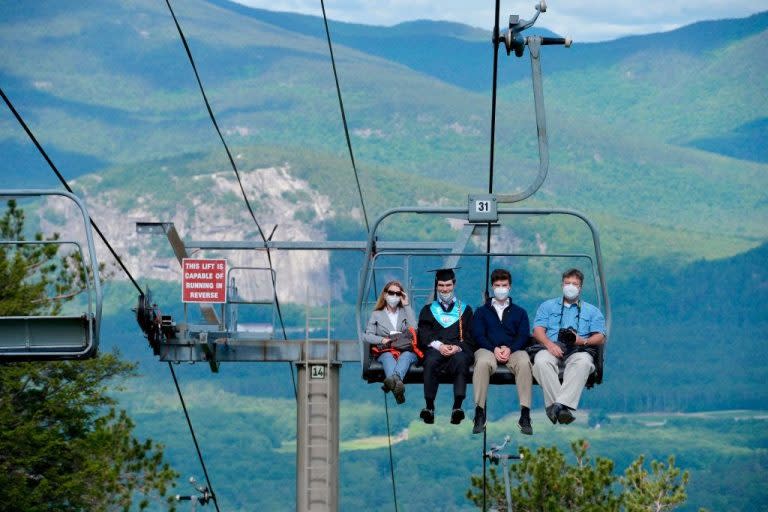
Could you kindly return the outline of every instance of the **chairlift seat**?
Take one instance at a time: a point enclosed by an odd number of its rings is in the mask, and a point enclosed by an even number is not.
[[[41,240],[0,240],[0,244],[5,246],[36,245],[52,246],[74,245],[79,255],[82,266],[80,270],[86,277],[83,291],[86,311],[82,315],[36,316],[0,316],[0,361],[54,360],[83,359],[97,356],[102,306],[102,296],[98,265],[94,244],[90,218],[84,205],[79,198],[68,192],[52,190],[0,190],[0,197],[18,198],[58,196],[71,201],[79,211],[79,223],[84,231],[85,245],[88,257],[80,240],[60,238]]]
[[[0,317],[0,357],[6,360],[16,359],[21,360],[42,360],[75,359],[93,357],[97,347],[93,342],[93,335],[91,323],[86,315],[79,316],[22,316]]]
[[[369,384],[383,382],[385,376],[382,364],[373,357],[369,350],[369,355],[363,369],[363,377]],[[587,389],[602,383],[603,375],[604,346],[600,345],[597,349],[597,356],[594,361],[595,369],[590,375],[586,384]],[[505,365],[499,365],[496,371],[491,375],[490,384],[503,385],[515,385],[515,376]],[[420,362],[412,365],[407,374],[403,380],[404,384],[423,384],[423,367]],[[441,384],[448,384],[452,383],[450,376],[443,374],[438,377]],[[560,377],[561,383],[563,378],[563,367],[560,370]],[[474,364],[470,369],[470,375],[472,375],[474,370]],[[533,384],[538,384],[534,377]],[[530,342],[535,343],[532,337]]]

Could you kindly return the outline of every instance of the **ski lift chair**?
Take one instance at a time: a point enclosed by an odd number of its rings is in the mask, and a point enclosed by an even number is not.
[[[513,256],[531,258],[583,258],[589,261],[597,295],[597,306],[604,312],[606,319],[606,342],[609,337],[611,322],[611,313],[604,273],[598,232],[596,228],[586,216],[576,211],[564,209],[500,209],[497,213],[501,216],[534,216],[557,215],[572,217],[581,220],[589,229],[593,240],[594,255],[559,253],[543,254],[499,252],[466,253],[455,250],[451,252],[398,251],[376,250],[377,228],[385,218],[399,214],[408,213],[441,215],[455,218],[463,216],[472,223],[471,206],[470,200],[470,208],[447,208],[407,207],[391,209],[381,215],[373,224],[369,235],[364,266],[361,271],[356,312],[360,357],[362,368],[362,378],[369,383],[383,382],[384,374],[382,365],[374,359],[370,350],[371,345],[363,341],[363,333],[371,302],[364,299],[370,295],[377,258],[388,256],[444,256],[455,258],[454,262],[461,257],[494,257]],[[604,370],[605,343],[597,348],[597,354],[594,362],[595,369],[588,379],[586,387],[590,388],[602,383]],[[500,365],[491,377],[491,384],[515,384],[514,375],[506,366]],[[403,383],[423,383],[423,369],[420,364],[412,365]],[[443,376],[440,383],[449,383],[448,376]],[[536,343],[531,336],[530,343]]]
[[[62,197],[72,202],[77,207],[85,236],[85,244],[88,250],[88,258],[85,257],[82,240],[68,239],[67,235],[74,230],[68,230],[61,239],[48,241],[40,240],[0,240],[0,245],[14,247],[26,245],[48,245],[71,246],[78,252],[83,266],[83,273],[86,277],[84,293],[85,299],[84,311],[76,315],[41,316],[25,315],[0,317],[0,361],[64,360],[90,358],[96,355],[99,343],[99,331],[101,323],[102,295],[98,264],[96,258],[90,218],[84,205],[76,196],[68,192],[47,190],[0,190],[0,197],[4,200],[19,198],[45,198],[53,196]]]

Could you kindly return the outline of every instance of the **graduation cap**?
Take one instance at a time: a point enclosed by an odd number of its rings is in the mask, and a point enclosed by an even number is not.
[[[435,273],[435,285],[439,281],[455,280],[456,278],[454,270],[460,269],[462,267],[454,267],[452,268],[444,268],[428,270],[428,272],[432,272]]]
[[[462,267],[454,267],[450,268],[442,268],[429,270],[427,271],[435,274],[433,296],[436,297],[437,295],[437,281],[446,281],[451,280],[455,281],[456,276],[454,271],[459,269]]]
[[[462,267],[456,267],[452,268],[437,268],[427,271],[435,273],[435,285],[439,281],[449,281],[456,278],[456,274],[453,270],[457,270]]]

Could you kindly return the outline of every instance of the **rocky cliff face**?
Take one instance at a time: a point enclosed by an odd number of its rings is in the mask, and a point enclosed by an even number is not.
[[[243,201],[237,180],[231,171],[218,171],[213,173],[170,179],[167,188],[143,191],[141,196],[125,197],[123,189],[100,187],[102,180],[99,176],[85,176],[73,183],[75,190],[84,199],[90,214],[135,277],[181,282],[180,266],[164,236],[137,235],[135,224],[141,221],[173,222],[184,241],[261,241],[261,237]],[[322,228],[322,222],[335,216],[330,199],[310,188],[308,183],[291,175],[290,166],[241,170],[243,186],[266,237],[277,226],[273,239],[283,241],[326,240],[326,234]],[[276,272],[280,300],[291,302],[305,303],[308,283],[316,289],[329,289],[328,254],[320,251],[272,251],[272,262]],[[39,220],[43,232],[60,232],[68,238],[83,239],[82,221],[77,218],[77,211],[61,200],[48,199]],[[269,298],[272,294],[269,272],[262,270],[240,270],[235,272],[241,297],[248,300]],[[266,252],[262,250],[239,250],[235,251],[198,251],[189,255],[196,257],[224,257],[230,267],[268,267]],[[103,243],[96,241],[99,261],[109,262],[112,258]],[[115,279],[125,279],[123,272],[116,272]]]

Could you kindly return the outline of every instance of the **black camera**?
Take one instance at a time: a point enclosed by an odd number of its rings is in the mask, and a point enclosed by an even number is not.
[[[575,330],[571,328],[567,328],[565,329],[560,329],[558,333],[557,341],[564,344],[569,345],[574,345],[576,341],[577,334]]]

